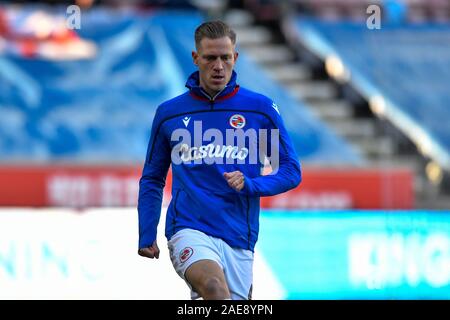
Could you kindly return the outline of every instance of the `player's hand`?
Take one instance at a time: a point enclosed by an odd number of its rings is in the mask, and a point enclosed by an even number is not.
[[[229,186],[235,190],[235,191],[240,192],[243,188],[245,183],[245,179],[243,173],[239,171],[234,171],[232,172],[225,172],[223,175],[227,182]]]
[[[156,240],[155,240],[151,246],[145,248],[141,248],[138,250],[138,254],[141,256],[153,259],[154,258],[158,259],[159,257],[160,250],[159,249]]]

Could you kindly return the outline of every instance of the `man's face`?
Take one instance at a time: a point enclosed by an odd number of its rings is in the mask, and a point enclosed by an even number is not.
[[[238,56],[234,46],[230,38],[228,37],[216,38],[218,39],[203,38],[200,42],[197,52],[192,52],[192,56],[195,64],[198,66],[200,78],[200,86],[211,96],[213,96],[223,89],[229,81],[231,77],[233,68]]]

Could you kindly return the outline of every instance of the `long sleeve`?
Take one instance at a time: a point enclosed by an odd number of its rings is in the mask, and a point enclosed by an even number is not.
[[[168,170],[171,162],[170,153],[170,146],[169,142],[164,135],[162,131],[162,126],[161,117],[159,107],[154,118],[145,163],[143,169],[142,176],[139,183],[138,214],[139,220],[139,248],[149,247],[156,240],[157,228],[161,213],[161,208],[163,196],[163,191]]]
[[[278,157],[278,161],[276,159],[275,154],[270,154],[272,167],[275,161],[275,167],[273,173],[269,175],[254,177],[255,178],[246,177],[242,193],[251,196],[271,196],[285,192],[298,186],[301,181],[301,173],[300,164],[290,138],[279,113],[278,108],[272,101],[271,106],[268,108],[269,112],[268,114],[271,118],[268,135],[267,148],[269,152],[272,148],[271,137],[272,130],[278,130],[279,134],[279,140],[278,147],[275,146],[271,153],[277,153]],[[278,162],[278,168],[276,165]]]

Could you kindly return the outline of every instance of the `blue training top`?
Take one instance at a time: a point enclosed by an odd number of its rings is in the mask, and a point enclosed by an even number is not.
[[[254,247],[258,237],[259,225],[260,197],[279,194],[296,187],[301,181],[300,165],[276,104],[265,96],[240,87],[236,83],[236,74],[234,70],[228,85],[212,99],[199,85],[199,75],[198,70],[190,76],[186,84],[189,91],[162,104],[158,107],[154,118],[145,162],[140,183],[138,206],[139,222],[139,248],[148,247],[155,241],[160,214],[164,187],[168,169],[172,163],[172,198],[167,212],[165,234],[168,240],[178,231],[185,228],[195,229],[222,239],[231,246],[254,251]],[[264,161],[260,157],[255,161],[254,153],[259,154],[260,148],[273,161],[274,155],[278,156],[278,170],[270,175],[261,176]],[[225,172],[237,171],[243,172],[245,181],[244,187],[239,193],[231,188],[223,176]],[[226,139],[228,134],[247,133],[247,138],[239,143],[237,138]],[[271,135],[275,136],[279,132],[279,144],[270,140]],[[261,129],[266,129],[268,139],[262,139]],[[270,152],[274,145],[279,145],[274,151]],[[259,139],[251,137],[255,132]]]

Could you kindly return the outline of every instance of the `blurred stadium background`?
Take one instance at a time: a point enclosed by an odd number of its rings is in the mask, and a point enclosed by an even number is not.
[[[287,1],[253,0],[131,1],[75,1],[0,1],[0,299],[189,299],[188,291],[171,266],[161,227],[159,234],[161,257],[156,263],[137,256],[137,219],[136,204],[139,178],[155,109],[159,103],[184,91],[185,77],[194,70],[190,55],[195,27],[205,19],[221,18],[237,31],[240,56],[237,65],[239,84],[268,95],[277,102],[302,163],[305,180],[298,189],[279,196],[262,199],[261,231],[256,250],[254,299],[450,299],[450,0],[297,0]],[[165,191],[165,205],[170,199],[170,174]]]

